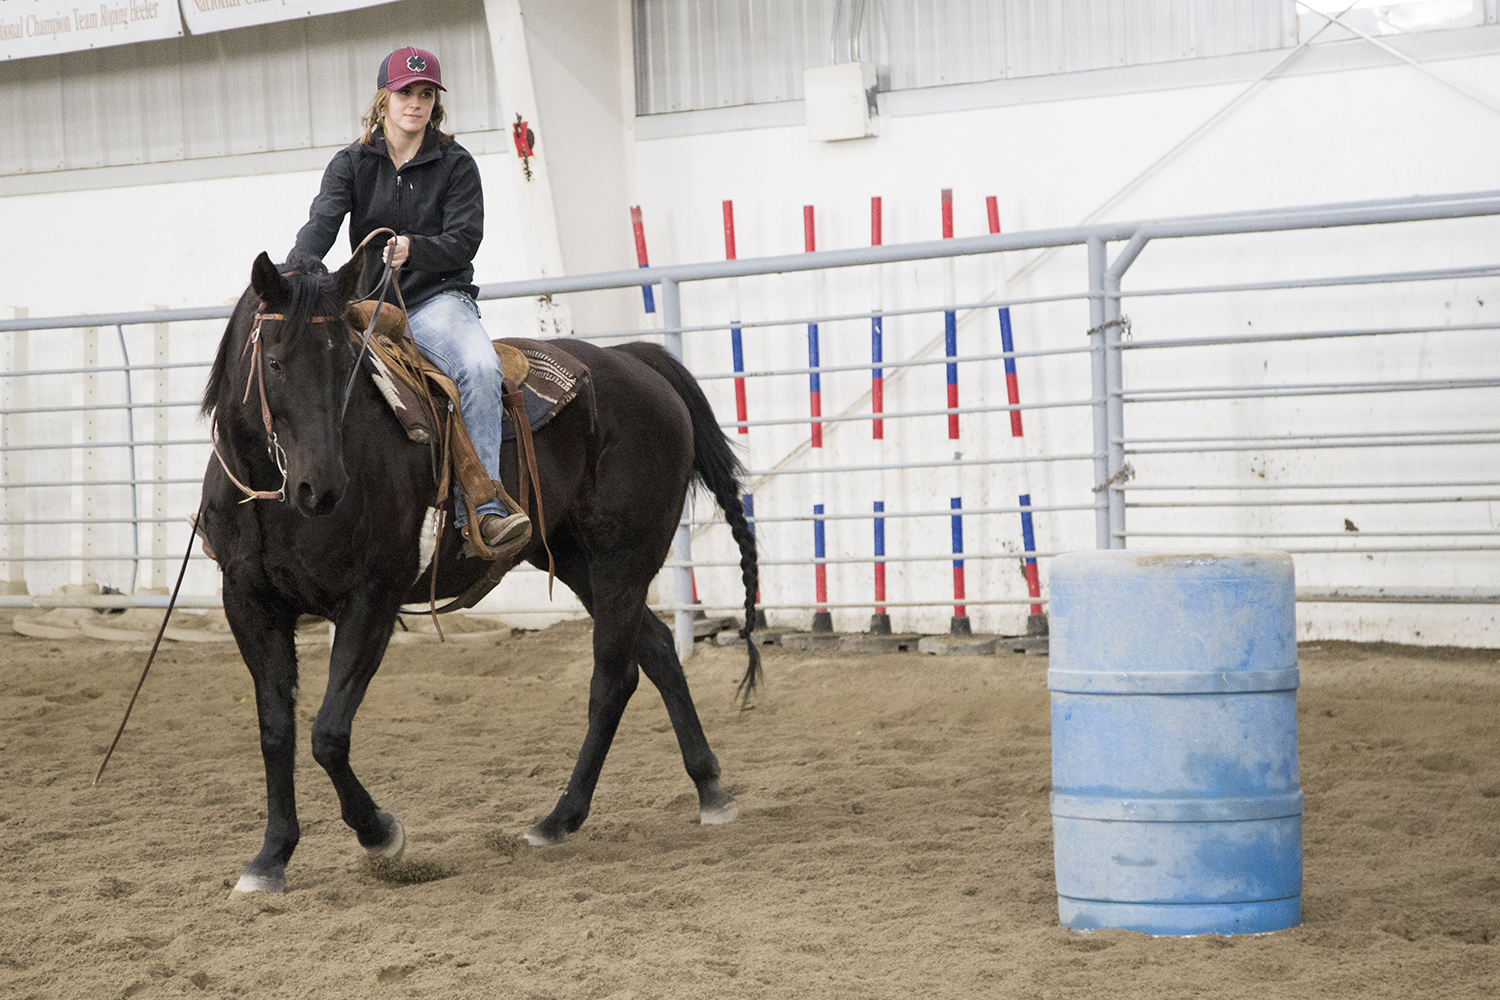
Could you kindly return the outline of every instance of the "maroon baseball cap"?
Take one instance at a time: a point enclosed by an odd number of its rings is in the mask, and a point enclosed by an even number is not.
[[[439,61],[435,55],[425,50],[408,46],[396,50],[381,62],[376,86],[394,92],[418,81],[433,83],[439,90],[445,90],[441,82]]]

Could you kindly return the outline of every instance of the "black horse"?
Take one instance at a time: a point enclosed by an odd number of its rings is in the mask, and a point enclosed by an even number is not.
[[[458,532],[444,530],[431,568],[419,565],[420,537],[437,489],[429,447],[410,442],[366,373],[355,378],[345,417],[340,413],[356,356],[344,312],[359,283],[356,261],[330,276],[320,264],[300,261],[284,274],[262,253],[221,341],[204,396],[221,458],[211,458],[203,489],[202,529],[222,568],[224,609],[255,686],[268,804],[265,843],[236,886],[239,891],[280,891],[299,835],[294,788],[295,625],[306,612],[336,623],[327,690],[312,730],[312,751],[335,785],[344,819],[372,857],[397,858],[405,843],[401,825],[378,806],[349,767],[352,720],[381,661],[402,603],[426,603],[434,570],[439,598],[461,593],[485,573],[490,564],[462,556]],[[739,814],[701,727],[669,628],[646,607],[647,588],[668,554],[689,486],[696,479],[719,503],[740,549],[748,622],[754,620],[756,548],[739,500],[742,469],[692,375],[658,346],[634,343],[608,349],[569,339],[556,344],[591,368],[597,408],[571,404],[537,432],[534,439],[550,549],[558,578],[573,590],[595,621],[587,734],[567,788],[551,812],[526,834],[532,844],[557,844],[584,822],[609,745],[642,669],[662,694],[706,823],[728,823]],[[501,452],[502,481],[517,495],[514,443]],[[538,531],[518,558],[545,567],[546,554]],[[753,643],[741,690],[753,691],[761,669]],[[248,501],[235,481],[282,498]]]

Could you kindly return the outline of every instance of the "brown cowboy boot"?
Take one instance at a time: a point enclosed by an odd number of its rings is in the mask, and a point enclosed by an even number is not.
[[[531,521],[525,513],[518,512],[511,514],[483,514],[480,519],[480,532],[485,544],[493,549],[500,549],[517,540],[529,538],[531,531]]]

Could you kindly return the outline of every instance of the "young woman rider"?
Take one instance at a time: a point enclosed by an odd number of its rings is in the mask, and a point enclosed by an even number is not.
[[[332,246],[345,216],[349,215],[351,246],[357,247],[370,232],[385,226],[399,233],[380,248],[377,241],[366,248],[365,291],[373,290],[386,254],[395,267],[414,339],[420,351],[456,383],[461,393],[461,417],[489,478],[499,479],[502,375],[498,357],[479,318],[472,262],[483,235],[483,204],[479,173],[471,154],[440,128],[445,116],[439,93],[443,90],[438,59],[428,51],[404,46],[381,62],[377,77],[377,92],[365,117],[363,137],[332,157],[293,251],[321,259]],[[525,512],[508,512],[496,499],[478,507],[482,539],[492,548],[513,540],[531,529]],[[456,524],[462,528],[467,514],[455,496]]]

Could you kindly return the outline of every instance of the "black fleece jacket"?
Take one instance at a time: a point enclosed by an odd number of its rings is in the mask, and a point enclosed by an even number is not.
[[[331,249],[346,213],[350,219],[351,250],[372,231],[385,226],[410,239],[410,256],[398,273],[401,292],[408,310],[445,290],[457,289],[476,296],[472,262],[483,237],[483,202],[479,173],[472,155],[456,142],[442,144],[430,128],[418,152],[398,171],[388,155],[385,139],[378,130],[370,144],[354,143],[335,154],[325,171],[319,193],[311,204],[308,221],[297,234],[293,253],[306,253],[320,259]],[[365,249],[363,292],[373,291],[381,274],[381,255],[388,237],[376,237]]]

